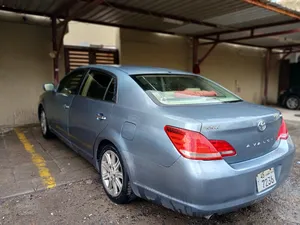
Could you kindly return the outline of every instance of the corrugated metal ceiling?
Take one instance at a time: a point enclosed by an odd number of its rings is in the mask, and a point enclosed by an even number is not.
[[[241,0],[176,0],[108,0],[101,2],[83,14],[79,13],[87,3],[88,0],[0,0],[0,6],[2,9],[48,16],[56,14],[60,17],[66,17],[66,11],[64,7],[69,7],[69,15],[77,14],[73,20],[130,28],[169,33],[173,33],[181,35],[198,36],[208,35],[226,31],[234,33],[219,36],[223,39],[243,37],[250,34],[250,31],[237,32],[240,29],[264,25],[277,22],[292,21],[290,17],[252,5]],[[271,41],[267,38],[256,38],[258,39],[244,40],[239,43],[253,44],[260,46],[275,46],[282,42],[276,41],[276,38]],[[292,25],[282,26],[261,29],[258,33],[273,32],[294,28],[298,26],[297,23]],[[292,35],[291,38],[298,38],[298,35]],[[213,38],[217,36],[210,36]]]

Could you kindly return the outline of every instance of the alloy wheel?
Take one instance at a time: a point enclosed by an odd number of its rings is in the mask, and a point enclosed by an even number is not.
[[[109,194],[114,197],[118,196],[121,192],[123,187],[123,171],[121,163],[119,158],[117,154],[111,150],[107,150],[103,155],[101,161],[101,176],[104,186],[104,187]]]
[[[44,136],[47,132],[47,127],[46,116],[44,111],[41,112],[40,123],[43,135],[44,133]]]
[[[290,99],[289,97],[286,103],[288,108],[293,109],[299,108],[298,107],[299,103],[298,99],[294,97],[290,97]]]

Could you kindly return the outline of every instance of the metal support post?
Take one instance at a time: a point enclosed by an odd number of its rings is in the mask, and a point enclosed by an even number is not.
[[[199,43],[198,38],[195,38],[194,36],[193,41],[193,48],[192,52],[193,62],[193,69],[192,67],[193,73],[199,74],[200,72],[200,70],[198,60],[198,49]]]
[[[269,73],[270,67],[271,53],[271,49],[267,49],[266,53],[265,62],[265,67],[264,84],[264,89],[263,100],[263,104],[266,105],[268,101],[268,87]]]
[[[57,41],[57,28],[56,17],[52,17],[51,19],[52,29],[52,49],[54,54],[53,57],[53,64],[54,80],[54,84],[57,85],[59,81],[59,57]]]
[[[198,63],[199,63],[200,66],[202,62],[206,59],[216,46],[217,46],[218,42],[215,42],[210,48],[209,50],[208,48],[208,50],[204,56],[200,59]]]

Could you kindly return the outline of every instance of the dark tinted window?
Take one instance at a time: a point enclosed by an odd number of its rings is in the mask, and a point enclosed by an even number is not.
[[[82,90],[81,95],[95,99],[110,101],[114,101],[115,91],[115,79],[112,77],[99,71],[90,71],[87,78],[84,86]]]
[[[103,100],[110,101],[115,101],[115,79],[113,79],[109,87],[105,96],[105,99]]]
[[[57,92],[67,94],[77,94],[79,90],[81,83],[84,77],[85,71],[86,70],[75,70],[64,78],[62,79],[57,90]]]

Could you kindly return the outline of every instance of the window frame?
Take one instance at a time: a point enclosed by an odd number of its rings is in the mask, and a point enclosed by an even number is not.
[[[76,94],[84,98],[91,99],[97,101],[101,101],[105,102],[114,103],[116,104],[118,101],[118,80],[116,75],[112,73],[101,69],[95,68],[89,68],[85,75],[84,81],[83,79],[79,92]],[[115,82],[114,92],[115,94],[114,98],[110,101],[103,99],[98,99],[87,96],[82,96],[82,92],[88,78],[88,76],[91,71],[96,71],[101,73],[107,76],[109,76],[113,78]],[[111,84],[106,88],[106,93],[107,91]],[[105,96],[106,98],[106,95]]]
[[[63,77],[57,86],[57,88],[55,90],[56,93],[59,94],[68,96],[73,95],[75,96],[78,95],[81,89],[82,85],[86,78],[87,72],[88,70],[85,68],[79,68],[77,69],[76,69],[72,71]],[[79,73],[77,72],[81,71],[83,72],[83,76],[80,81],[80,83],[78,87],[77,93],[73,94],[74,93],[70,94],[67,94],[60,91],[58,91],[58,90],[62,84],[63,81],[70,78],[74,73]]]

